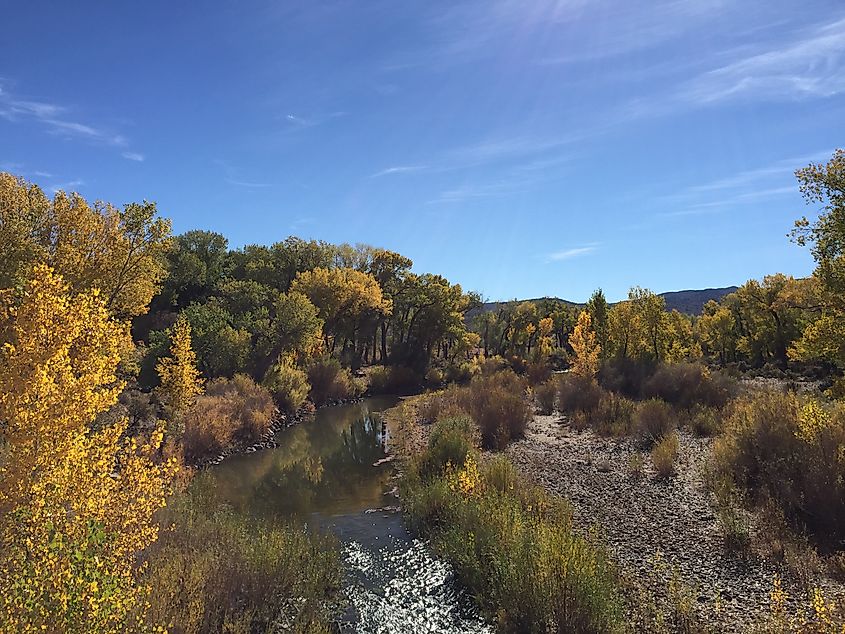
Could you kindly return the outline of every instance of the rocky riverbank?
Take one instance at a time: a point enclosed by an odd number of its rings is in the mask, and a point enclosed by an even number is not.
[[[590,431],[574,431],[561,417],[536,415],[523,438],[505,451],[516,466],[531,479],[571,501],[576,522],[584,528],[595,526],[630,583],[633,602],[654,601],[658,609],[671,610],[673,602],[686,601],[695,615],[715,632],[745,632],[765,617],[769,609],[773,575],[780,574],[791,597],[803,597],[807,592],[791,584],[788,575],[781,567],[749,553],[743,556],[727,551],[705,480],[705,469],[712,441],[681,432],[677,474],[669,479],[656,479],[648,457],[631,438],[603,438]],[[825,581],[828,596],[841,593],[841,585]],[[631,618],[642,618],[641,614],[631,614]],[[641,471],[631,466],[642,464]]]

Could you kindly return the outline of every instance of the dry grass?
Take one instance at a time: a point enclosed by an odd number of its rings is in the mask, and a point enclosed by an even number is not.
[[[205,395],[199,397],[194,406],[185,414],[182,441],[185,462],[189,464],[195,464],[204,459],[218,454],[235,442],[248,443],[257,441],[272,425],[276,412],[272,397],[267,389],[254,383],[250,378],[244,375],[237,375],[232,379],[219,378],[209,383]]]
[[[679,442],[677,432],[672,432],[661,439],[651,450],[651,456],[652,462],[658,477],[665,478],[671,477],[675,472],[675,463],[678,456]]]
[[[671,407],[661,400],[652,399],[639,404],[633,416],[633,424],[637,435],[646,446],[650,446],[658,442],[676,428],[674,413]]]

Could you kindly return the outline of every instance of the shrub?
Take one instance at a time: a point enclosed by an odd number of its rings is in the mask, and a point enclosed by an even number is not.
[[[603,392],[600,397],[598,405],[590,417],[592,426],[599,434],[619,436],[630,434],[634,414],[636,407],[633,401],[610,392]]]
[[[498,621],[500,632],[605,632],[619,630],[622,624],[623,605],[614,568],[606,551],[574,530],[571,510],[568,504],[521,480],[506,458],[499,456],[477,469],[477,455],[470,451],[461,466],[427,479],[413,470],[404,477],[401,485],[404,510],[414,531],[429,539],[435,551],[451,563],[460,582],[467,587],[483,611]]]
[[[467,383],[476,375],[480,373],[480,365],[469,361],[465,361],[460,363],[453,363],[446,367],[444,377],[447,382],[460,383]]]
[[[639,478],[642,477],[644,468],[644,459],[642,454],[638,452],[630,453],[627,463],[627,470],[630,475],[635,478]]]
[[[211,502],[206,494],[198,493],[196,481],[191,492],[169,502],[162,523],[174,529],[161,531],[159,539],[147,554],[147,564],[142,581],[152,589],[145,631],[153,631],[156,625],[187,634],[222,632],[243,633],[272,631],[284,624],[282,629],[296,631],[328,631],[333,617],[330,606],[338,598],[342,577],[340,549],[333,537],[309,533],[301,527],[254,524]]]
[[[482,446],[489,449],[503,449],[511,440],[522,437],[525,429],[533,416],[532,408],[525,397],[526,389],[525,381],[511,371],[504,371],[494,375],[477,377],[462,393],[460,398],[461,404],[480,428]]]
[[[187,411],[183,419],[184,427],[182,438],[184,458],[187,463],[194,464],[206,458],[217,455],[235,442],[255,442],[271,428],[276,410],[269,392],[244,375],[237,375],[232,379],[219,378],[209,383],[205,394],[197,398],[193,407]]]
[[[463,405],[465,388],[452,385],[441,391],[426,394],[417,400],[416,410],[418,420],[423,423],[433,423],[444,418],[469,415]]]
[[[672,408],[665,402],[655,399],[641,402],[634,413],[633,421],[636,433],[642,442],[648,446],[658,442],[676,428]]]
[[[430,369],[426,372],[425,379],[426,384],[431,387],[437,387],[441,386],[444,382],[445,378],[444,372],[437,368],[428,368]]]
[[[653,361],[628,358],[620,358],[605,362],[599,372],[598,376],[599,384],[607,390],[618,393],[633,399],[642,398],[644,384],[655,371],[655,365]]]
[[[653,465],[659,477],[668,478],[675,473],[674,465],[678,454],[679,442],[677,432],[673,432],[664,436],[651,450],[651,457]]]
[[[591,414],[598,406],[604,390],[590,378],[568,373],[560,375],[557,384],[557,403],[560,410],[570,414],[581,412]]]
[[[404,366],[395,366],[381,366],[373,368],[369,375],[369,388],[372,393],[401,393],[417,389],[421,383],[421,378],[412,368]]]
[[[698,405],[691,410],[689,416],[689,427],[692,432],[700,437],[708,437],[716,435],[720,430],[720,412],[714,408],[703,405]]]
[[[714,466],[717,476],[729,478],[750,495],[751,501],[764,505],[770,502],[781,509],[786,520],[796,527],[805,528],[819,543],[831,545],[845,539],[845,405],[825,405],[814,399],[802,399],[792,393],[760,392],[748,396],[732,405],[726,422],[724,435],[716,441],[714,448]]]
[[[525,369],[525,375],[530,385],[535,386],[548,381],[552,375],[552,368],[548,363],[540,361],[528,363]]]
[[[269,390],[278,406],[284,411],[290,413],[297,411],[304,403],[310,390],[306,373],[294,365],[292,361],[284,359],[272,367],[264,378],[263,385]]]
[[[703,365],[693,363],[661,364],[650,378],[645,381],[642,392],[645,397],[659,398],[679,408],[690,409],[695,405],[703,405],[713,407],[722,407],[728,402],[734,391],[733,381],[717,372],[713,373]]]
[[[507,361],[501,356],[496,355],[483,359],[479,365],[480,373],[485,376],[490,376],[508,368],[509,366]]]
[[[548,415],[554,412],[557,393],[557,384],[552,378],[544,383],[536,387],[534,391],[535,399],[542,414]]]
[[[448,465],[463,465],[468,454],[472,451],[474,438],[474,428],[472,420],[464,416],[444,419],[436,423],[429,438],[428,450],[423,455],[418,466],[419,471],[423,477],[429,478],[444,474]]]
[[[328,403],[343,401],[356,396],[356,386],[348,370],[342,368],[338,360],[331,357],[325,357],[314,361],[307,367],[307,379],[310,386],[310,398],[315,405],[322,406]]]
[[[206,386],[206,396],[224,398],[229,407],[229,417],[235,424],[234,436],[236,440],[247,442],[254,442],[260,439],[270,428],[275,418],[276,412],[272,396],[266,388],[255,383],[249,376],[242,374],[237,374],[231,379],[220,378],[212,381]]]

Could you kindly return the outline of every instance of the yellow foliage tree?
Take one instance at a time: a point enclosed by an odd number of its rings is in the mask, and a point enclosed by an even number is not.
[[[312,270],[300,272],[291,286],[291,293],[302,292],[318,309],[320,318],[325,322],[325,334],[327,346],[333,351],[339,335],[354,340],[359,329],[361,320],[366,316],[379,317],[389,315],[393,309],[390,299],[385,298],[377,281],[372,275],[349,268],[316,268]]]
[[[105,203],[90,205],[81,195],[58,192],[51,202],[37,186],[6,173],[0,173],[0,287],[8,287],[22,281],[36,262],[48,263],[76,293],[98,287],[109,312],[120,317],[129,317],[145,313],[165,274],[165,253],[169,246],[170,222],[158,217],[155,204],[146,202],[128,204],[121,210]]]
[[[126,326],[111,319],[97,290],[73,295],[64,282],[46,265],[37,265],[22,288],[0,291],[0,415],[3,443],[0,466],[0,632],[125,632],[130,614],[143,615],[145,589],[139,585],[138,553],[158,538],[153,513],[163,506],[174,467],[170,462],[156,463],[153,458],[160,446],[163,432],[156,430],[146,442],[124,439],[125,422],[97,431],[91,428],[96,416],[113,406],[122,387],[115,374],[121,348],[128,333]]]
[[[179,424],[184,415],[203,391],[203,382],[197,369],[196,356],[192,346],[190,325],[185,317],[180,315],[172,329],[171,338],[170,356],[160,359],[156,367],[160,382],[158,392],[165,407],[169,422]]]
[[[582,311],[579,315],[577,323],[569,338],[569,342],[575,355],[572,365],[573,374],[591,379],[595,377],[599,368],[599,359],[601,352],[601,346],[597,343],[595,333],[592,329],[590,314],[586,311]]]

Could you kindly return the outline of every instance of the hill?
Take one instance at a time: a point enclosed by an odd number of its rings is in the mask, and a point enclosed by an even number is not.
[[[711,300],[717,301],[726,295],[736,291],[738,287],[732,286],[720,288],[696,289],[665,292],[659,295],[665,299],[667,310],[677,310],[682,313],[693,315],[700,314],[705,304]],[[554,297],[544,297],[522,300],[513,300],[505,302],[487,302],[467,313],[467,320],[484,312],[496,311],[503,306],[526,301],[534,303],[546,302],[562,304],[578,308],[585,304]]]

